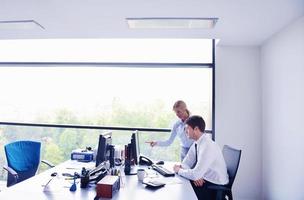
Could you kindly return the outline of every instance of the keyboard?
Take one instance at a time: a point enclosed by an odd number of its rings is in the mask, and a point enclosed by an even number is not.
[[[162,175],[166,177],[175,176],[175,173],[167,169],[162,166],[153,164],[152,167],[152,169],[156,171]]]

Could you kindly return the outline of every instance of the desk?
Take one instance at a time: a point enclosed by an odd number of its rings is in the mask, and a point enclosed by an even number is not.
[[[70,192],[69,190],[70,182],[63,179],[65,178],[60,175],[65,172],[69,173],[80,172],[82,167],[92,167],[95,163],[82,163],[75,161],[67,161],[53,168],[33,177],[0,192],[0,200],[13,199],[24,199],[41,200],[45,199],[60,200],[70,200],[68,199],[84,200],[88,199],[92,200],[95,198],[96,194],[94,185],[85,189],[80,189],[80,183],[78,182],[76,192]],[[197,198],[193,189],[189,181],[177,175],[170,180],[170,178],[166,179],[168,182],[164,187],[154,190],[147,189],[142,183],[138,182],[136,174],[129,176],[122,176],[123,185],[119,191],[112,199],[115,200],[146,200],[155,199],[159,200],[163,199],[186,200],[196,200]],[[54,178],[50,183],[48,191],[43,191],[43,185],[47,183],[50,179],[53,172],[57,172],[59,176]],[[160,174],[159,177],[163,177]]]

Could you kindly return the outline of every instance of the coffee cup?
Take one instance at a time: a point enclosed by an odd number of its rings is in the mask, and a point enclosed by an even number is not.
[[[146,177],[146,173],[144,169],[138,169],[137,172],[138,181],[142,182],[145,177]]]

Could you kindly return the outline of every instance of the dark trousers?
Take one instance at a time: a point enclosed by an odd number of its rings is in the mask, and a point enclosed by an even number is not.
[[[214,185],[214,184],[207,181],[206,180],[204,184],[203,185],[203,186],[198,187],[194,185],[193,181],[190,181],[191,184],[195,192],[198,199],[199,200],[214,200],[216,199],[216,195],[215,191],[208,189],[209,186]]]

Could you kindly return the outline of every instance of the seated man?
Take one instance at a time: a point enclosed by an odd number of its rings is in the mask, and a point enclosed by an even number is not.
[[[208,186],[214,184],[223,185],[228,183],[228,177],[226,165],[221,151],[218,145],[210,138],[204,133],[205,129],[205,123],[203,118],[199,116],[192,116],[185,121],[186,126],[186,131],[189,138],[194,139],[195,142],[192,145],[188,153],[181,164],[181,165],[174,165],[174,171],[180,175],[186,178],[191,180],[192,186],[199,200],[200,199],[215,199],[214,194],[212,194],[210,190],[206,190]]]

